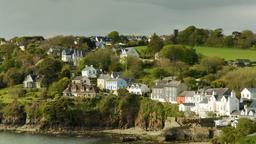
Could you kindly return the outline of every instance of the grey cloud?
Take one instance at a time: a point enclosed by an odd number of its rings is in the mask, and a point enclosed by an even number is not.
[[[226,32],[230,32],[234,30],[238,30],[247,29],[256,30],[255,21],[253,18],[256,16],[256,0],[1,0],[0,7],[0,15],[1,19],[0,26],[0,37],[12,37],[18,35],[36,35],[51,36],[61,34],[88,35],[106,34],[110,31],[117,30],[124,34],[151,34],[154,32],[161,34],[166,34],[171,33],[174,28],[183,28],[190,25],[194,25],[207,28],[215,28],[222,27]]]

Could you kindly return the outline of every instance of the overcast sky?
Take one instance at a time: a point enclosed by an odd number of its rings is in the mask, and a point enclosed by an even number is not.
[[[0,0],[0,37],[4,37],[9,38],[14,36],[35,35],[42,35],[48,37],[61,34],[66,35],[83,35],[87,36],[94,35],[104,35],[113,30],[117,30],[122,34],[151,34],[155,32],[159,34],[171,34],[174,28],[182,29],[190,25],[206,28],[223,28],[226,34],[236,30],[243,30],[248,29],[256,31],[256,0]]]

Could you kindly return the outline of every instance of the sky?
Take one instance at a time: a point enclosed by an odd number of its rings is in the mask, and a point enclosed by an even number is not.
[[[105,35],[111,31],[116,30],[121,34],[126,34],[149,35],[153,33],[162,34],[171,34],[174,29],[183,29],[188,26],[193,25],[203,28],[208,28],[212,29],[219,28],[223,28],[226,34],[230,33],[233,31],[249,30],[256,31],[256,0],[0,0],[0,37],[10,38],[16,36],[24,36],[41,35],[47,37],[51,37],[57,35],[79,35],[83,36],[100,35]]]

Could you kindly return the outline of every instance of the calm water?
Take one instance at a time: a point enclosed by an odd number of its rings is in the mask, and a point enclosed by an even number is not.
[[[11,133],[1,132],[0,135],[0,144],[109,144],[113,142],[115,142],[109,138],[103,137],[94,138],[90,137],[86,138],[72,137],[61,137],[42,135],[25,134],[21,134]]]

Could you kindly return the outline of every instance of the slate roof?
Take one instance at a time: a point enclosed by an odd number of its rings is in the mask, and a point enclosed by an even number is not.
[[[212,95],[213,91],[215,91],[218,96],[229,95],[230,95],[231,92],[232,91],[227,88],[208,88],[210,89],[206,89],[205,92],[207,95]]]
[[[183,91],[179,96],[192,97],[195,95],[195,91]]]
[[[183,103],[184,106],[190,106],[191,107],[196,105],[193,103]]]
[[[158,88],[171,87],[178,87],[181,83],[181,81],[169,80],[161,80],[159,81],[158,81],[154,84],[156,85],[152,87],[154,88]]]
[[[252,93],[256,93],[256,88],[245,88]]]

